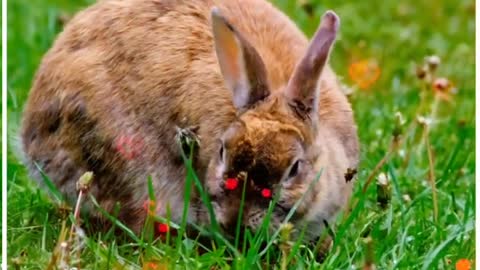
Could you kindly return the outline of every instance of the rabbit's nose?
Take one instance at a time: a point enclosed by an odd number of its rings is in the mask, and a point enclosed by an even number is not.
[[[245,218],[241,218],[240,221],[238,215],[239,215],[238,211],[235,215],[231,215],[228,220],[225,220],[219,224],[223,232],[229,236],[235,237],[237,233],[237,229],[239,233],[243,234],[246,229]],[[240,224],[237,223],[240,222]]]
[[[232,222],[227,225],[221,224],[221,227],[224,232],[229,236],[232,237],[236,237],[237,233],[240,238],[241,240],[244,234],[245,236],[245,231],[247,230],[247,226],[240,224],[240,226],[237,226],[237,222]],[[238,229],[238,233],[237,231]]]

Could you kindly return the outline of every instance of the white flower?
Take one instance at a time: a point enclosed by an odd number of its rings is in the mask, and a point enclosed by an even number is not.
[[[427,56],[425,60],[431,70],[433,70],[437,68],[440,64],[441,62],[440,57],[436,55],[431,55],[433,56]]]
[[[404,125],[406,121],[404,117],[401,112],[397,111],[395,114],[396,119],[397,119],[399,124],[402,125]]]
[[[431,118],[422,116],[417,116],[417,121],[421,124],[428,126],[432,124],[432,122],[433,122]]]
[[[386,174],[382,172],[382,173],[379,174],[377,180],[380,185],[384,186],[388,185],[388,178]]]

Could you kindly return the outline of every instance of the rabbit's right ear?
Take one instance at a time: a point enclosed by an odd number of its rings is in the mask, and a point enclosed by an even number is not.
[[[216,53],[222,74],[227,87],[233,92],[233,101],[236,108],[247,108],[259,101],[265,99],[269,94],[269,89],[267,79],[267,75],[265,66],[260,56],[253,46],[236,31],[226,20],[220,13],[219,8],[213,7],[211,13],[213,33]]]
[[[285,91],[286,97],[288,98],[290,105],[298,114],[303,119],[309,118],[317,114],[318,108],[319,91],[317,84],[320,76],[327,63],[329,55],[338,31],[340,21],[337,15],[332,11],[327,11],[323,16],[320,25],[311,42],[304,57],[300,61],[297,65],[289,81]]]

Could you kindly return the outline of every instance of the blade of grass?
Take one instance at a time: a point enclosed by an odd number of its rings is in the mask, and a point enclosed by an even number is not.
[[[291,249],[290,252],[289,256],[287,257],[286,264],[289,265],[291,261],[300,249],[303,243],[303,241],[307,227],[308,226],[303,226],[303,228],[299,236],[294,243],[294,244]]]
[[[428,125],[425,125],[425,142],[427,150],[428,158],[429,170],[429,174],[428,179],[430,183],[432,192],[432,200],[434,216],[434,221],[438,223],[438,207],[437,190],[435,180],[434,164],[433,157],[432,148],[430,142],[429,128]]]
[[[180,227],[179,236],[177,239],[177,247],[179,247],[180,246],[181,236],[183,236],[186,230],[187,222],[188,212],[190,205],[191,196],[192,182],[193,175],[191,170],[187,170],[187,175],[185,181],[184,199],[183,206],[182,221]],[[190,158],[188,159],[189,165],[193,167],[191,163],[192,162],[194,147],[192,144],[190,147]]]
[[[245,199],[246,184],[247,184],[248,175],[244,178],[242,190],[242,195],[240,203],[239,211],[237,219],[236,229],[234,246],[237,247],[238,247],[239,242],[240,230],[242,222],[243,212],[244,205]]]
[[[47,187],[49,191],[53,194],[58,203],[61,203],[65,201],[62,195],[56,186],[44,172],[40,166],[35,162],[34,163],[36,167],[40,173],[42,177],[43,181]]]
[[[44,250],[45,250],[46,243],[47,231],[46,229],[49,218],[49,214],[47,211],[45,219],[43,226],[42,238],[41,243],[41,249]]]
[[[195,185],[199,192],[202,200],[205,205],[207,208],[209,214],[211,225],[213,230],[218,232],[219,231],[219,227],[217,222],[210,199],[208,195],[205,191],[203,187],[203,185],[194,172],[194,169],[192,164],[188,160],[190,159],[188,159],[183,151],[181,151],[181,155],[187,170],[191,172]]]
[[[342,222],[337,231],[336,236],[332,249],[335,250],[340,243],[344,236],[347,232],[347,230],[349,227],[355,220],[359,215],[362,210],[363,210],[365,202],[365,195],[363,192],[359,192],[358,196],[359,196],[358,200],[350,214],[348,216],[345,222]]]
[[[458,237],[472,230],[473,226],[470,226],[465,229],[465,231],[459,231],[453,234],[440,244],[433,250],[428,253],[425,257],[424,262],[422,269],[423,270],[425,270],[435,268],[435,264],[441,257],[442,252],[446,250],[453,241]]]
[[[152,243],[154,235],[154,225],[153,221],[152,214],[154,215],[155,214],[156,202],[157,204],[153,185],[152,178],[151,176],[148,176],[147,181],[147,187],[149,200],[146,203],[147,219],[146,217],[145,223],[142,230],[141,238],[142,240],[146,240],[146,243]]]
[[[95,207],[106,217],[113,223],[125,232],[137,243],[142,246],[144,245],[143,241],[139,238],[138,238],[134,232],[121,222],[119,220],[112,216],[106,211],[102,208],[100,206],[93,195],[90,194],[90,198]]]

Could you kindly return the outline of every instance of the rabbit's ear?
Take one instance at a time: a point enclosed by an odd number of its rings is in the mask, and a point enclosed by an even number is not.
[[[219,8],[215,7],[211,10],[212,26],[216,53],[222,74],[227,87],[233,92],[233,101],[236,108],[247,108],[268,96],[269,92],[266,69],[261,57],[252,45],[237,32],[235,30],[220,13]]]
[[[339,26],[339,17],[332,11],[327,11],[323,16],[320,25],[311,42],[307,50],[306,54],[297,65],[291,77],[285,90],[285,94],[289,103],[302,118],[310,118],[318,109],[318,101],[319,91],[317,86],[320,75],[327,62],[330,50],[335,40]]]

